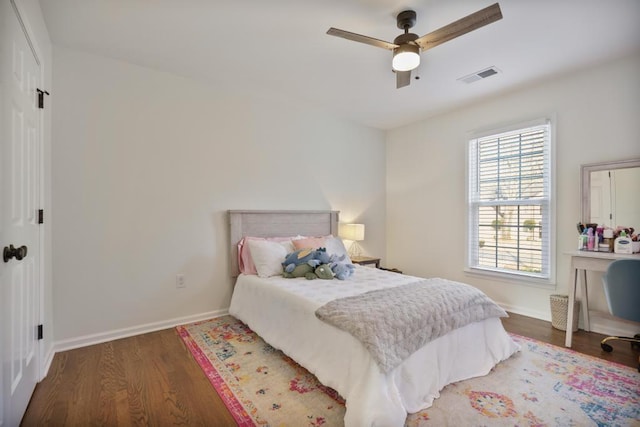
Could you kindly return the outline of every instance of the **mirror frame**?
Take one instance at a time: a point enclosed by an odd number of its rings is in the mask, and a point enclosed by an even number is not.
[[[582,222],[586,223],[590,222],[590,210],[591,206],[590,195],[590,176],[591,172],[605,170],[623,169],[636,167],[640,167],[640,159],[628,159],[628,160],[605,162],[581,165],[581,183],[582,205]]]

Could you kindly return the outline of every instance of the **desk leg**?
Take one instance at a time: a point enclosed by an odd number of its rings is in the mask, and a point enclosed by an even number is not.
[[[573,323],[573,316],[572,314],[574,309],[577,280],[577,270],[575,267],[572,258],[571,267],[571,277],[569,285],[568,307],[567,320],[567,325],[565,339],[565,347],[571,347],[572,343]]]
[[[586,331],[590,331],[589,303],[588,296],[587,275],[587,271],[583,270],[581,285],[582,305],[584,329]]]

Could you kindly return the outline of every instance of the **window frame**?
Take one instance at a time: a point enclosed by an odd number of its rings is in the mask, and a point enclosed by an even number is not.
[[[465,272],[470,274],[490,277],[501,281],[518,282],[548,288],[556,283],[556,213],[555,160],[555,115],[538,119],[520,122],[505,126],[469,132],[467,136],[466,147],[466,165],[465,172],[467,225],[466,226],[466,241]],[[509,133],[521,132],[529,128],[543,125],[548,125],[548,145],[545,150],[548,157],[548,181],[549,197],[542,202],[548,204],[548,235],[545,239],[546,243],[546,251],[543,249],[548,267],[548,274],[543,276],[523,271],[509,270],[481,266],[474,262],[474,256],[479,250],[478,227],[475,218],[477,211],[483,204],[472,198],[476,193],[472,193],[472,179],[472,173],[478,170],[478,164],[471,165],[473,158],[471,150],[479,139]]]

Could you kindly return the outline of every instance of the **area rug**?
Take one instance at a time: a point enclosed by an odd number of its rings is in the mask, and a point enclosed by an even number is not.
[[[422,426],[640,426],[640,373],[635,369],[583,355],[573,351],[516,335],[511,335],[523,349],[495,367],[489,375],[459,382],[445,387],[432,407],[407,417],[407,427]],[[281,352],[266,343],[244,324],[230,315],[177,327],[177,331],[237,422],[239,426],[342,426],[345,411],[344,401],[335,391],[320,384],[315,377]]]

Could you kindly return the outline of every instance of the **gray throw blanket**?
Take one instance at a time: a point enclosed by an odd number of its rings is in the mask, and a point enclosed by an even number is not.
[[[507,317],[507,313],[482,292],[472,286],[439,278],[435,278],[396,287],[371,291],[360,295],[333,300],[316,310],[316,316],[321,320],[351,334],[363,343],[384,373],[391,371],[413,353],[429,342],[453,330],[478,321],[493,317]]]

